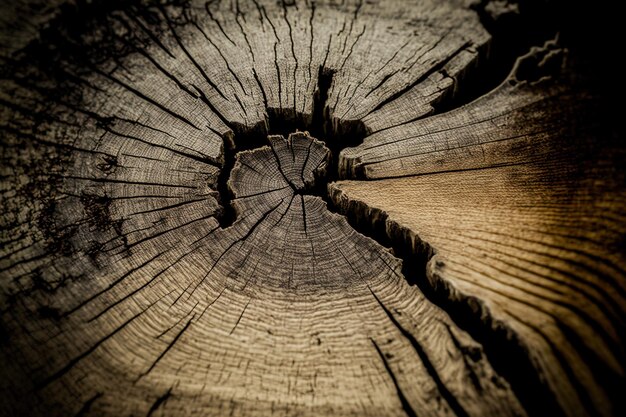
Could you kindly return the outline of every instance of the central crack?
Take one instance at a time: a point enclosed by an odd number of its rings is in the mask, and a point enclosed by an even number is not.
[[[294,187],[294,192],[315,195],[323,198],[331,208],[332,204],[328,194],[326,184],[340,179],[338,166],[339,154],[344,148],[357,146],[362,143],[367,133],[364,122],[356,120],[340,120],[333,117],[329,108],[326,103],[333,80],[334,70],[327,68],[319,67],[317,86],[313,99],[313,110],[311,114],[302,113],[286,108],[266,108],[267,118],[251,127],[228,123],[232,132],[231,136],[224,138],[224,164],[218,179],[217,188],[222,209],[218,216],[218,220],[222,229],[231,226],[236,219],[236,214],[231,204],[233,195],[227,184],[235,164],[237,155],[241,152],[256,149],[270,144],[271,138],[279,135],[286,137],[295,132],[309,132],[310,136],[322,141],[329,152],[328,156],[327,167],[324,174],[326,180],[307,185],[303,191]]]

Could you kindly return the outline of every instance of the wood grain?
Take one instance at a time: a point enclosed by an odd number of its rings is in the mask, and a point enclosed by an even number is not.
[[[461,1],[255,1],[69,2],[36,15],[37,1],[16,3],[13,14],[27,20],[24,25],[3,20],[0,82],[1,174],[0,259],[0,354],[2,415],[217,415],[525,416],[541,410],[568,415],[609,415],[618,411],[619,389],[624,383],[623,170],[623,146],[596,129],[595,96],[571,80],[559,41],[551,41],[522,58],[505,84],[486,94],[469,87],[496,58],[490,52],[492,38],[480,18],[496,5]],[[512,362],[526,357],[538,384],[525,387],[504,360],[510,348]],[[445,113],[439,110],[471,99],[467,91],[478,91],[478,100]],[[503,330],[506,335],[500,354],[492,346]],[[469,305],[468,323],[459,318],[460,305]],[[532,398],[553,402],[542,408]],[[416,280],[416,269],[428,276]],[[383,233],[370,232],[383,223]]]
[[[558,55],[551,42],[543,49],[538,48],[521,61],[507,81],[491,93],[459,109],[365,138],[363,145],[344,151],[342,166],[376,181],[341,181],[333,185],[333,199],[348,212],[374,210],[385,223],[386,232],[430,258],[426,270],[427,285],[439,288],[457,304],[464,304],[489,327],[504,329],[528,351],[533,366],[554,392],[560,405],[571,415],[618,415],[615,405],[624,379],[624,267],[623,250],[625,193],[623,170],[617,168],[625,156],[620,144],[607,135],[592,107],[593,96],[581,97],[575,84],[540,79],[532,81],[517,78],[529,60],[548,62],[546,57]]]

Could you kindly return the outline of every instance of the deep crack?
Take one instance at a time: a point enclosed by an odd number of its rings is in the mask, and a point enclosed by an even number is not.
[[[458,298],[453,296],[450,289],[443,285],[433,286],[426,277],[427,264],[431,259],[435,252],[429,244],[412,235],[410,230],[403,228],[393,221],[389,221],[387,214],[358,201],[349,201],[348,204],[337,205],[333,203],[333,210],[347,217],[348,223],[358,232],[373,239],[382,245],[391,248],[394,255],[402,260],[402,273],[409,284],[418,286],[427,299],[447,313],[458,327],[469,333],[475,341],[481,344],[486,355],[493,368],[508,382],[529,415],[543,415],[560,416],[564,415],[557,403],[553,393],[537,373],[526,349],[515,334],[501,324],[494,321],[490,315],[477,310],[480,304],[473,298]],[[336,195],[333,200],[340,200]]]
[[[352,147],[361,144],[367,133],[365,126],[361,121],[339,121],[333,118],[327,105],[328,93],[332,83],[335,70],[319,67],[318,74],[318,87],[315,92],[313,110],[312,115],[296,112],[292,109],[266,108],[266,121],[257,124],[251,129],[240,125],[226,124],[231,128],[233,136],[223,137],[224,147],[224,164],[218,179],[217,188],[222,209],[217,218],[221,227],[225,228],[231,226],[236,221],[236,214],[231,204],[233,195],[227,184],[236,160],[237,153],[269,145],[268,135],[281,135],[287,138],[290,133],[300,131],[307,131],[315,138],[324,142],[331,152],[331,159],[327,170],[325,181],[316,181],[315,185],[305,190],[293,190],[298,194],[308,194],[322,197],[327,203],[332,212],[332,203],[328,197],[327,184],[339,179],[338,161],[341,150],[347,147]]]
[[[524,346],[510,330],[492,320],[490,316],[476,311],[476,299],[452,297],[451,290],[443,285],[434,288],[426,276],[426,267],[435,252],[429,245],[413,236],[411,232],[389,221],[385,213],[356,202],[338,206],[327,185],[342,178],[339,174],[338,158],[342,149],[359,145],[367,134],[365,125],[359,121],[345,121],[334,118],[326,102],[334,74],[332,70],[320,67],[318,73],[318,87],[315,92],[313,115],[307,115],[295,112],[291,109],[267,109],[267,120],[251,129],[236,129],[232,146],[225,145],[225,164],[220,176],[218,189],[224,209],[219,221],[222,227],[231,226],[236,219],[235,211],[231,206],[232,193],[227,183],[238,152],[268,145],[268,135],[278,134],[286,137],[292,132],[307,131],[315,138],[323,142],[330,151],[330,160],[324,180],[317,179],[313,187],[297,189],[290,184],[296,194],[302,195],[306,194],[321,197],[326,203],[328,210],[345,216],[350,224],[357,232],[374,240],[384,247],[391,248],[395,256],[403,261],[402,273],[409,284],[417,286],[430,301],[449,314],[453,321],[481,344],[493,368],[508,381],[525,409],[533,416],[548,411],[550,415],[559,416],[564,415],[552,392],[537,373]],[[483,94],[496,85],[483,82],[462,92],[438,107],[438,112],[455,107]],[[504,68],[510,69],[514,62],[507,59],[491,66],[490,73],[500,74],[494,78],[501,81]]]

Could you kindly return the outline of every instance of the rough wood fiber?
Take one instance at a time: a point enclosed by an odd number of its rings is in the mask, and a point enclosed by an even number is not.
[[[458,306],[465,305],[487,325],[504,330],[527,350],[538,375],[550,386],[559,403],[568,415],[618,415],[615,404],[624,383],[624,314],[626,308],[623,247],[626,196],[624,188],[624,171],[616,169],[624,159],[624,150],[616,138],[606,137],[597,117],[601,109],[593,109],[593,97],[577,94],[578,84],[530,76],[530,80],[520,79],[529,62],[561,62],[552,41],[520,60],[512,75],[497,89],[470,104],[450,112],[371,135],[360,146],[343,151],[341,165],[352,174],[379,181],[341,181],[331,186],[334,201],[357,217],[375,212],[389,235],[431,258],[426,267],[427,284],[439,289]]]
[[[573,93],[558,83],[521,82],[500,88],[463,109],[430,117],[438,104],[454,98],[466,74],[480,71],[479,59],[486,59],[490,38],[468,1],[254,1],[80,2],[33,19],[36,23],[57,15],[30,44],[26,39],[38,31],[28,26],[2,49],[3,68],[0,83],[1,156],[0,343],[2,413],[8,415],[279,415],[524,416],[529,409],[507,367],[495,366],[480,341],[423,293],[391,250],[354,229],[344,217],[329,210],[326,182],[341,177],[381,181],[341,181],[328,187],[337,207],[372,224],[383,209],[389,213],[389,236],[397,243],[417,234],[439,253],[429,264],[429,284],[447,286],[450,301],[473,299],[527,348],[542,385],[526,388],[530,393],[551,390],[565,414],[610,414],[614,399],[592,368],[603,365],[623,382],[623,256],[606,252],[623,235],[620,196],[602,174],[615,164],[592,165],[549,111],[563,96],[577,106]],[[541,66],[554,61],[561,51],[548,45]],[[579,199],[570,198],[571,175],[580,180]],[[470,204],[478,189],[490,193]],[[568,231],[572,224],[585,224],[578,234]],[[610,215],[598,217],[594,208],[603,206]],[[486,208],[493,210],[494,221],[484,219]],[[473,210],[456,211],[460,200]],[[18,16],[29,8],[15,5]],[[425,175],[440,170],[459,173]],[[437,137],[435,130],[455,132]],[[405,266],[420,258],[408,256]],[[519,260],[529,263],[517,272]]]

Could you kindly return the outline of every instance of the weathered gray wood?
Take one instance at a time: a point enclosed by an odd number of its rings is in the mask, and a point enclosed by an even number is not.
[[[492,41],[473,8],[494,7],[461,1],[253,1],[173,2],[164,6],[146,2],[81,4],[32,18],[37,25],[55,15],[35,40],[36,26],[25,29],[2,49],[4,65],[0,88],[1,153],[0,352],[2,411],[7,415],[443,415],[476,416],[527,415],[535,393],[554,400],[549,413],[610,415],[616,409],[614,392],[598,377],[611,372],[610,384],[623,383],[623,254],[614,250],[623,235],[623,171],[601,186],[620,158],[604,156],[613,147],[568,133],[589,124],[571,122],[587,104],[562,80],[506,84],[465,107],[433,116],[436,107],[456,97],[468,77],[479,73]],[[539,384],[526,387],[479,332],[496,333],[496,327],[515,337],[502,343],[505,349],[521,347]],[[562,49],[551,43],[538,52],[544,67],[561,61]],[[480,331],[459,320],[455,305],[477,306],[467,316],[481,323]],[[415,285],[415,270],[424,272],[423,255],[437,251],[426,267],[429,277]],[[443,284],[445,302],[424,293]],[[560,99],[568,103],[567,112],[555,111]],[[387,233],[370,232],[386,221]],[[335,208],[360,221],[349,223]],[[572,179],[581,168],[582,185]],[[587,147],[600,153],[586,156]]]

